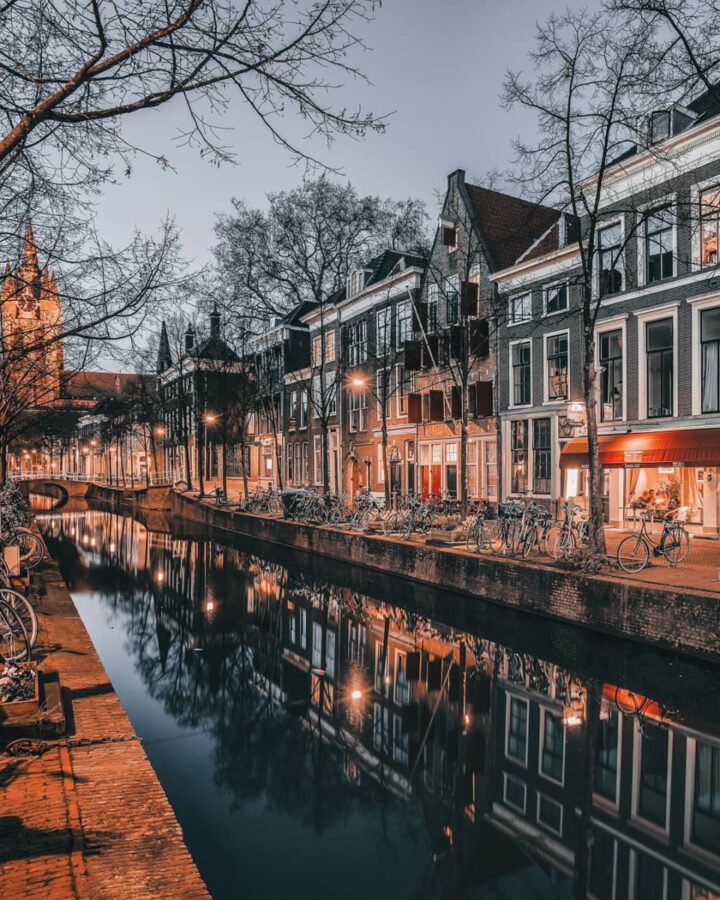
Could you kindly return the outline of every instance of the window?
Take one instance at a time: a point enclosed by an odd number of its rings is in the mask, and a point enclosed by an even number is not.
[[[367,427],[367,392],[355,390],[350,392],[348,407],[349,421],[348,426],[350,432],[354,432],[365,431]]]
[[[398,365],[396,370],[397,416],[404,416],[408,414],[407,403],[407,395],[413,392],[414,388],[414,373],[406,371],[403,365]]]
[[[549,494],[551,490],[551,420],[547,418],[533,420],[533,491],[538,494]]]
[[[378,419],[383,419],[383,413],[390,415],[389,405],[389,401],[391,394],[391,369],[381,369],[376,372],[376,387],[377,413]]]
[[[405,301],[398,304],[396,308],[396,345],[398,349],[402,348],[405,342],[411,338],[412,328],[412,311],[410,301]]]
[[[497,499],[497,446],[495,441],[486,441],[484,444],[484,463],[485,467],[484,480],[485,495],[487,499]]]
[[[647,215],[645,224],[646,230],[646,279],[649,283],[672,277],[674,269],[673,222],[672,209],[664,208],[652,212]]]
[[[547,388],[547,396],[549,401],[568,399],[568,337],[567,333],[553,335],[546,338]]]
[[[336,656],[336,635],[334,631],[328,629],[326,636],[326,672],[329,677],[334,678],[335,674]]]
[[[374,687],[377,692],[381,692],[383,689],[383,678],[387,670],[387,662],[383,667],[382,660],[382,654],[383,646],[382,642],[377,642],[375,646],[375,670]]]
[[[670,417],[673,412],[673,320],[669,318],[646,323],[647,389],[647,417]]]
[[[299,642],[301,648],[305,649],[307,645],[307,612],[305,608],[299,608]]]
[[[622,330],[618,329],[613,331],[601,333],[599,337],[599,363],[602,370],[600,382],[601,392],[601,407],[600,412],[602,421],[610,421],[623,418],[623,365]]]
[[[553,285],[545,290],[545,310],[546,314],[554,314],[568,309],[568,289],[567,284]]]
[[[302,445],[302,467],[301,476],[303,483],[308,483],[309,479],[309,444],[306,440]]]
[[[558,835],[562,835],[562,827],[563,809],[561,804],[541,793],[538,793],[537,804],[537,821],[546,828]]]
[[[618,751],[619,729],[619,719],[617,710],[610,708],[608,717],[599,721],[597,751],[596,756],[594,789],[597,794],[613,802],[617,802]]]
[[[312,382],[314,417],[318,418],[323,414],[330,416],[336,414],[337,389],[336,374],[329,373],[325,375],[324,384],[324,392],[321,388],[321,375],[317,374],[313,376]]]
[[[288,601],[288,639],[291,644],[295,644],[296,640],[296,618],[294,604]]]
[[[393,718],[393,756],[395,761],[401,764],[407,764],[409,760],[409,735],[403,728],[401,716],[395,715]]]
[[[449,443],[445,445],[445,477],[446,491],[452,499],[457,497],[458,477],[457,461],[458,457],[458,448],[456,443]]]
[[[616,293],[622,290],[622,278],[621,257],[622,235],[620,222],[598,231],[598,252],[599,292],[600,296]]]
[[[428,288],[427,313],[427,333],[431,334],[437,331],[438,323],[438,284],[430,284]]]
[[[298,392],[294,390],[290,392],[289,415],[289,429],[294,430],[297,425],[298,411]]]
[[[315,435],[313,441],[314,463],[314,479],[316,484],[322,484],[323,480],[322,447],[322,435]]]
[[[334,331],[326,331],[324,334],[324,355],[323,352],[323,344],[322,342],[323,336],[320,334],[314,336],[312,342],[312,361],[314,366],[320,366],[326,363],[334,361],[335,357],[335,336]]]
[[[389,712],[387,708],[383,709],[379,703],[375,703],[373,713],[373,742],[375,749],[387,752],[388,747],[389,727]]]
[[[312,631],[313,636],[312,647],[312,664],[314,668],[322,668],[322,628],[321,624],[317,622],[313,622]]]
[[[720,747],[698,742],[695,753],[695,771],[691,829],[691,838],[694,843],[716,853],[720,845]]]
[[[715,187],[700,193],[700,258],[702,266],[713,266],[718,264],[718,243],[720,227],[720,187]]]
[[[295,477],[294,460],[294,455],[293,450],[294,444],[288,444],[287,461],[287,477],[289,482],[294,482]]]
[[[293,445],[295,459],[294,466],[295,476],[298,483],[303,480],[302,469],[302,444],[298,442]]]
[[[542,721],[542,733],[540,767],[540,772],[547,777],[562,784],[564,774],[565,729],[562,724],[561,717],[552,713],[548,710],[543,710]]]
[[[530,340],[512,345],[512,371],[513,405],[528,405],[531,401],[531,345]]]
[[[528,420],[516,420],[511,423],[511,491],[515,493],[528,491]]]
[[[716,412],[720,411],[720,308],[704,310],[701,313],[701,351],[702,413]]]
[[[634,880],[632,896],[633,900],[645,900],[645,898],[657,898],[661,900],[665,895],[666,869],[659,860],[644,853],[634,853]]]
[[[595,828],[592,837],[588,882],[588,895],[596,900],[612,900],[614,893],[615,869],[615,842],[610,833],[600,828]]]
[[[504,778],[504,801],[507,805],[515,808],[524,813],[526,808],[526,785],[521,781],[505,773]]]
[[[446,324],[451,325],[456,324],[459,320],[459,275],[454,275],[447,279],[446,290]]]
[[[348,326],[347,336],[348,344],[348,366],[355,366],[364,363],[367,359],[367,320],[364,319],[353,323]]]
[[[391,308],[385,308],[376,312],[376,337],[377,355],[381,357],[387,355],[391,346]]]
[[[668,783],[669,730],[650,723],[644,723],[642,732],[637,735],[640,742],[640,774],[638,790],[637,812],[639,816],[664,828],[666,823],[666,810]]]
[[[407,658],[405,653],[400,651],[396,651],[395,662],[395,679],[394,698],[396,703],[400,705],[404,705],[408,703],[410,698],[410,689],[407,674]]]
[[[509,700],[506,745],[506,756],[516,760],[525,765],[527,756],[528,728],[528,705],[526,701],[510,695]]]
[[[510,324],[514,324],[532,319],[532,297],[531,293],[525,293],[510,298]]]
[[[306,390],[301,390],[299,397],[300,401],[299,406],[299,426],[302,430],[307,427],[308,401],[308,394]]]

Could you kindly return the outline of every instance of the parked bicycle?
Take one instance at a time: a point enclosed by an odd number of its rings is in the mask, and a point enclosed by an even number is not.
[[[680,507],[676,510],[668,513],[663,518],[663,525],[658,542],[654,541],[647,527],[648,513],[644,510],[639,512],[641,524],[639,532],[627,536],[619,544],[616,555],[618,565],[626,572],[631,574],[636,573],[650,565],[650,556],[664,557],[672,567],[679,564],[688,556],[690,545],[689,535],[685,526],[689,509],[688,507]]]
[[[491,508],[489,502],[484,500],[478,507],[468,521],[465,543],[467,550],[471,552],[479,552],[487,546],[489,541],[488,529],[486,527],[486,522],[491,512]]]
[[[578,547],[582,547],[587,544],[589,535],[589,526],[586,518],[578,518],[579,514],[583,512],[583,508],[571,501],[567,501],[563,506],[563,517],[561,521],[550,527],[546,540],[547,553],[556,560],[565,559],[571,556]]]

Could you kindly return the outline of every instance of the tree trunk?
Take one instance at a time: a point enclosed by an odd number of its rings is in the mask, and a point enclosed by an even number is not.
[[[222,473],[222,486],[224,499],[227,499],[228,494],[227,489],[227,446],[225,434],[223,433],[221,451]]]
[[[462,515],[464,519],[467,515],[468,507],[467,455],[468,451],[468,434],[467,411],[465,403],[466,390],[462,388],[462,404],[460,446],[460,489],[462,505]]]
[[[384,480],[386,509],[390,509],[391,497],[391,488],[389,471],[388,452],[388,441],[387,422],[386,407],[384,404],[382,418],[382,460]]]
[[[249,493],[249,488],[247,466],[247,456],[246,452],[247,448],[247,443],[244,429],[241,435],[241,468],[243,483],[244,498],[247,500]]]
[[[330,490],[330,472],[329,449],[329,431],[327,421],[324,416],[321,422],[321,448],[323,475],[323,492],[327,495]]]
[[[586,416],[589,463],[589,550],[595,556],[604,559],[606,555],[604,525],[602,483],[602,472],[599,460],[595,359],[595,341],[591,323],[586,316],[584,343],[584,361],[583,382]]]
[[[186,430],[183,446],[185,460],[186,478],[187,488],[190,492],[193,488],[191,469],[191,460],[189,436],[188,432]]]
[[[199,494],[202,499],[205,495],[205,473],[204,469],[205,459],[205,445],[204,436],[202,433],[202,426],[198,424],[196,435],[196,450],[198,469]]]
[[[0,445],[0,485],[5,485],[7,478],[8,448],[7,443],[3,441]]]

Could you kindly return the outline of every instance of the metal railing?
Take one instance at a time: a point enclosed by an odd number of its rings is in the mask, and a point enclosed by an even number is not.
[[[184,478],[181,471],[177,470],[150,474],[149,478],[145,476],[110,477],[106,475],[88,475],[83,473],[63,471],[13,472],[9,474],[8,479],[13,482],[22,481],[61,481],[84,482],[117,487],[130,486],[144,487],[148,485],[153,486],[165,486],[172,485]]]

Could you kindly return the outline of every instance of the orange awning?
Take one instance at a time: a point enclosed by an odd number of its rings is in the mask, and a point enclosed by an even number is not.
[[[699,429],[680,429],[616,435],[603,435],[599,437],[599,455],[601,465],[606,468],[632,468],[652,466],[694,466],[699,467],[720,466],[720,427]],[[588,465],[588,447],[587,438],[573,438],[565,444],[561,453],[560,462],[561,468],[579,468]]]

